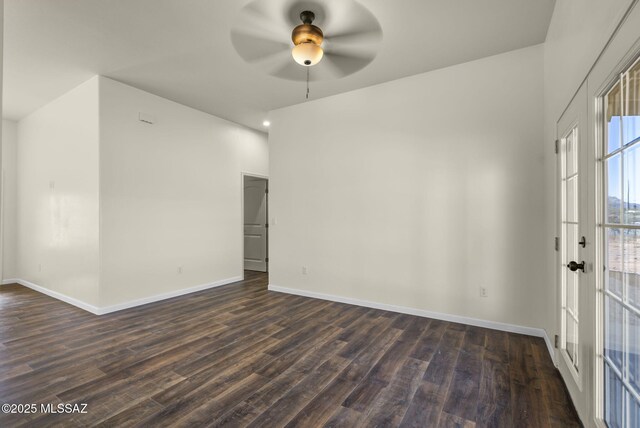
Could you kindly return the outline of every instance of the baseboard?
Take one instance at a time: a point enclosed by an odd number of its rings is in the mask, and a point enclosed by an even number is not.
[[[272,291],[331,301],[400,313],[441,320],[508,332],[540,337],[544,339],[549,352],[553,361],[555,362],[553,347],[544,329],[516,325],[449,314],[407,307],[387,304],[345,297],[289,288],[269,284],[268,289]]]
[[[546,330],[542,330],[544,331],[544,339],[550,356],[552,361],[557,368],[558,365],[555,356],[555,347],[553,343],[547,334]]]
[[[151,303],[201,291],[208,289],[230,284],[235,282],[242,281],[243,277],[241,276],[237,276],[213,282],[171,292],[148,297],[105,307],[99,308],[99,315],[110,313],[148,304]]]
[[[21,279],[13,279],[11,280],[5,280],[11,282],[6,282],[7,284],[11,284],[16,283],[33,290],[46,295],[62,301],[87,311],[97,315],[99,314],[99,308],[66,295],[62,293],[57,292],[28,281]],[[5,281],[1,282],[5,285]]]
[[[97,315],[101,315],[111,313],[168,299],[188,294],[237,282],[242,280],[242,276],[238,276],[222,280],[157,295],[118,304],[105,307],[97,307],[68,296],[62,293],[57,292],[22,279],[9,279],[1,281],[3,285],[12,284],[16,283],[36,291],[67,303]]]

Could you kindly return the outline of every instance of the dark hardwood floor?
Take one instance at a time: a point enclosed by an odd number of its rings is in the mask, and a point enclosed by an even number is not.
[[[542,339],[267,291],[266,275],[249,273],[242,282],[99,317],[18,285],[0,286],[0,403],[29,404],[39,404],[87,403],[86,414],[0,414],[0,426],[232,426],[270,427],[275,426],[413,426],[568,427],[579,423]]]

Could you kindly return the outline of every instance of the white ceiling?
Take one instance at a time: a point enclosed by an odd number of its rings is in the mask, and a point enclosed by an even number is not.
[[[93,76],[100,74],[220,117],[260,130],[269,110],[304,102],[305,83],[276,78],[245,62],[236,52],[231,44],[230,31],[246,0],[5,0],[4,71],[4,118],[18,120]],[[311,83],[311,100],[544,42],[555,0],[359,0],[379,20],[383,33],[378,55],[365,69],[341,79]],[[279,7],[283,0],[273,0],[274,7]]]

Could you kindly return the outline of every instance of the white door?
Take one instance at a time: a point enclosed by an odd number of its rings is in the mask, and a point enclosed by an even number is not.
[[[267,272],[268,257],[267,252],[267,233],[268,229],[267,218],[267,179],[245,176],[244,179],[244,269],[256,271]]]
[[[557,124],[559,204],[559,285],[558,289],[560,338],[556,355],[559,369],[579,414],[584,422],[589,418],[591,372],[593,368],[593,329],[595,293],[593,278],[593,265],[595,228],[593,214],[590,204],[594,194],[590,189],[590,162],[595,162],[595,155],[588,149],[587,126],[587,96],[586,85],[583,85]]]
[[[604,96],[604,142],[603,146],[604,196],[603,258],[604,266],[603,293],[604,297],[603,326],[604,345],[603,360],[604,364],[603,377],[604,420],[608,427],[640,427],[640,57],[634,66],[620,75],[612,89]]]

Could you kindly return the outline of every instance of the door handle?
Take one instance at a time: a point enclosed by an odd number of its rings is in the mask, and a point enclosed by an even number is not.
[[[571,261],[567,266],[570,270],[574,272],[578,270],[579,269],[585,272],[585,262],[583,261],[580,263],[574,262],[576,261]]]

